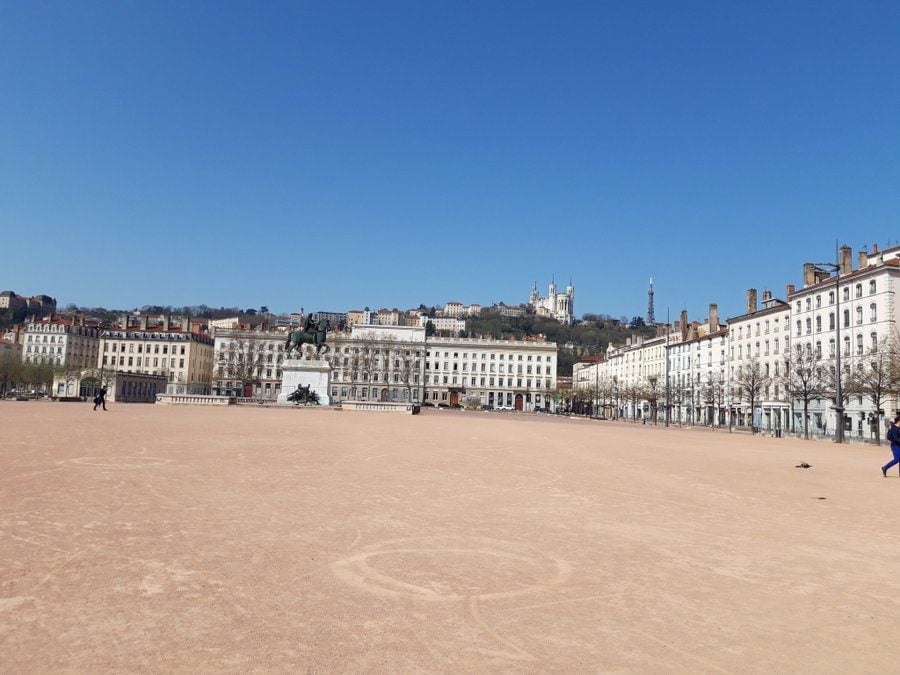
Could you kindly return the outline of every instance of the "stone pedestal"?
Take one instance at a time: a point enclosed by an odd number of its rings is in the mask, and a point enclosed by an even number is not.
[[[282,378],[281,389],[276,402],[282,404],[295,405],[291,402],[287,401],[287,397],[295,391],[298,386],[309,386],[311,392],[315,392],[318,396],[319,404],[325,406],[330,405],[329,390],[331,368],[327,360],[311,360],[287,359],[282,364]]]

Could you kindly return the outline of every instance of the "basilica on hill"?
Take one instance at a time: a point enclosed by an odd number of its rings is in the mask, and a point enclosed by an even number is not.
[[[574,321],[574,287],[571,280],[562,293],[557,292],[557,287],[554,279],[548,287],[548,294],[547,298],[541,298],[538,291],[536,281],[532,288],[529,301],[529,305],[538,316],[545,316],[571,326]]]

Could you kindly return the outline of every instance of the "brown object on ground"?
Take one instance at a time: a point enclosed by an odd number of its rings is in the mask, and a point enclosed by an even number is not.
[[[410,672],[429,671],[893,671],[898,666],[892,648],[900,607],[896,584],[900,571],[900,482],[877,478],[886,449],[531,415],[429,410],[419,416],[339,412],[325,409],[199,408],[120,404],[101,416],[85,405],[3,401],[0,411],[0,671],[146,671],[279,670]],[[799,453],[815,461],[816,472],[791,470]]]

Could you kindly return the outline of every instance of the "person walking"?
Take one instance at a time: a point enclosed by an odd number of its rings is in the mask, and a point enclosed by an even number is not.
[[[887,433],[887,439],[890,443],[891,449],[893,456],[893,460],[886,465],[882,467],[883,476],[886,477],[888,469],[895,465],[900,464],[900,415],[897,415]]]
[[[105,398],[107,391],[107,387],[101,387],[94,399],[94,406],[93,410],[97,410],[98,406],[102,405],[102,409],[105,411],[107,410],[105,404]]]

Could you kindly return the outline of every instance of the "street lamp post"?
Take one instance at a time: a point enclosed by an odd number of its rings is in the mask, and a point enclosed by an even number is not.
[[[835,438],[835,443],[844,443],[844,414],[842,384],[840,328],[841,321],[840,308],[840,288],[839,284],[841,267],[839,263],[814,263],[814,267],[819,271],[835,271],[835,288],[836,300],[835,323],[836,358],[835,367],[835,409],[837,420]]]
[[[669,313],[667,308],[666,341],[664,351],[664,357],[665,361],[664,365],[665,381],[665,410],[664,427],[670,427],[670,387],[669,364],[669,336],[670,332]]]

